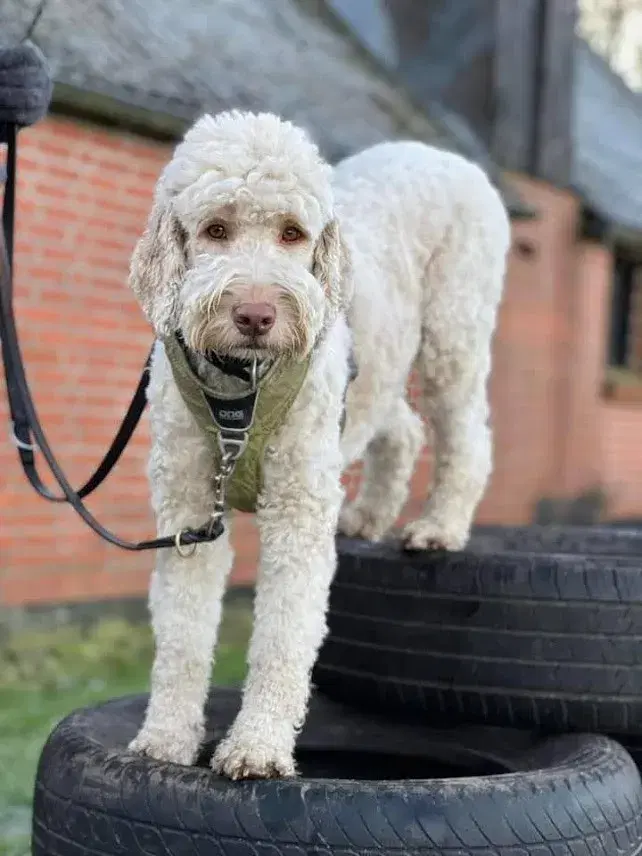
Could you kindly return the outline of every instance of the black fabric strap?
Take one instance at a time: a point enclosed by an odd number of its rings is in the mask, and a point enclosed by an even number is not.
[[[206,360],[224,374],[235,377],[248,383],[252,383],[252,362],[228,356],[221,355],[214,351],[208,351],[205,355]],[[180,332],[176,332],[176,339],[186,355],[191,365],[191,356],[188,348]]]
[[[120,458],[139,421],[146,404],[149,357],[125,417],[105,457],[93,475],[79,491],[75,491],[67,480],[48,443],[37,414],[28,386],[18,339],[13,310],[12,266],[17,140],[16,128],[12,124],[7,131],[8,156],[7,161],[7,182],[5,188],[2,219],[3,226],[0,232],[0,335],[10,416],[13,427],[13,437],[25,475],[38,494],[49,501],[69,503],[89,527],[103,539],[123,549],[134,551],[192,545],[214,540],[224,532],[223,521],[218,516],[197,529],[186,529],[178,535],[158,538],[140,542],[129,542],[121,539],[102,526],[81,501],[101,484]],[[40,450],[62,492],[62,496],[52,493],[43,483],[36,468],[35,448]]]
[[[207,361],[225,374],[230,375],[250,383],[252,376],[250,362],[226,356],[224,357],[210,350],[206,356]]]

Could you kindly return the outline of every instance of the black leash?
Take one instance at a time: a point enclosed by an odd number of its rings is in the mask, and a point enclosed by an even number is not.
[[[53,453],[42,428],[28,386],[18,339],[13,308],[13,287],[12,274],[17,142],[17,129],[15,124],[6,124],[4,137],[7,144],[7,177],[5,185],[0,240],[0,335],[13,440],[25,475],[38,494],[49,501],[69,503],[89,527],[103,539],[121,548],[132,551],[173,547],[179,548],[215,540],[224,532],[221,516],[214,516],[204,525],[196,529],[186,529],[174,535],[140,542],[129,542],[121,539],[101,525],[81,501],[101,484],[119,460],[139,422],[145,408],[151,352],[147,359],[142,375],[123,421],[105,457],[89,480],[76,492],[68,482]],[[37,449],[41,452],[62,492],[62,496],[54,494],[43,483],[36,468],[35,453]]]

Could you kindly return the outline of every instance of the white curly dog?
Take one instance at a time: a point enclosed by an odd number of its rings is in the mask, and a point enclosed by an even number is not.
[[[130,283],[157,335],[149,392],[153,446],[148,467],[158,531],[162,535],[204,523],[212,511],[215,470],[212,453],[175,383],[164,342],[179,331],[199,375],[209,383],[243,383],[224,374],[206,356],[211,352],[243,360],[310,359],[306,376],[287,417],[265,448],[262,485],[256,512],[261,551],[256,588],[254,624],[241,709],[228,734],[216,748],[212,768],[232,778],[293,776],[295,739],[306,715],[312,666],[326,630],[325,613],[336,561],[335,532],[377,541],[389,531],[405,502],[413,469],[424,440],[424,425],[405,400],[410,369],[417,366],[434,435],[435,481],[423,516],[406,527],[404,537],[408,549],[462,549],[491,471],[492,448],[486,385],[491,365],[491,346],[509,246],[509,222],[502,201],[482,170],[461,157],[417,142],[380,143],[330,168],[304,131],[274,115],[233,111],[200,118],[188,132],[159,179],[148,225],[133,254]],[[145,722],[130,748],[154,758],[189,765],[196,759],[204,731],[204,709],[225,584],[234,557],[226,534],[183,559],[175,550],[160,550],[149,593],[156,648]],[[358,458],[364,460],[364,478],[357,500],[343,505],[342,471]],[[352,348],[359,371],[347,394],[345,428],[341,424]]]

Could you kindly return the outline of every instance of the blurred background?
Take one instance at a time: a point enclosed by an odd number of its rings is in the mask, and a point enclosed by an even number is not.
[[[103,456],[129,402],[151,341],[151,333],[126,285],[129,256],[147,217],[157,175],[187,126],[200,114],[235,107],[272,110],[308,128],[330,162],[385,138],[413,138],[463,153],[483,165],[503,195],[513,221],[513,244],[497,333],[491,389],[497,463],[477,520],[500,523],[642,521],[642,0],[43,0],[0,0],[0,44],[15,44],[28,34],[49,60],[56,84],[49,118],[20,133],[15,275],[18,324],[29,378],[45,431],[71,481],[78,486]],[[125,553],[100,541],[68,507],[46,505],[27,486],[6,431],[0,442],[0,854],[26,854],[32,768],[47,727],[77,703],[146,686],[151,646],[143,605],[153,555]],[[154,534],[144,470],[149,435],[145,420],[113,475],[88,503],[101,522],[127,539],[140,540]],[[218,679],[239,680],[249,619],[247,600],[255,572],[256,538],[251,517],[238,515],[233,529],[237,552],[230,619],[224,631]],[[405,517],[415,513],[427,489],[432,457],[427,447],[417,469]],[[351,492],[359,482],[358,466],[345,475]],[[0,412],[7,419],[5,389],[1,389]]]

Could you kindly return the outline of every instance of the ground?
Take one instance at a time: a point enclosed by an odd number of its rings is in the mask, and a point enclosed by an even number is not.
[[[121,695],[147,691],[153,648],[149,627],[111,618],[104,620],[85,630],[75,627],[19,634],[0,650],[0,815],[0,856],[30,856],[30,818],[34,776],[41,748],[53,726],[73,709]],[[213,679],[220,684],[240,683],[245,673],[245,653],[251,622],[248,599],[238,598],[227,604]]]

